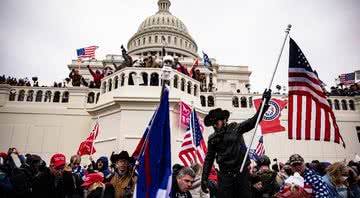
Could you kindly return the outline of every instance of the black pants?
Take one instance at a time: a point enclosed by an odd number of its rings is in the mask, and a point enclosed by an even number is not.
[[[241,175],[239,171],[220,171],[218,177],[218,187],[217,198],[239,198],[237,197],[246,198],[251,198],[252,196],[251,190],[250,175],[249,170],[245,168],[242,174],[241,172]]]

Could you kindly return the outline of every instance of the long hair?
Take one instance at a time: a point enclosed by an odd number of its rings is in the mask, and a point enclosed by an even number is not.
[[[337,162],[326,168],[326,171],[329,176],[330,176],[331,182],[337,186],[340,186],[346,184],[346,181],[343,180],[342,177],[348,177],[349,175],[349,169],[345,164],[345,162]]]

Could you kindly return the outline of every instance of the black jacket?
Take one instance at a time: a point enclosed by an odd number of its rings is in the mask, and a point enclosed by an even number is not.
[[[260,110],[258,110],[255,115],[251,118],[241,123],[236,123],[234,122],[224,126],[223,128],[217,130],[212,134],[210,136],[208,140],[208,150],[205,159],[203,172],[202,179],[207,179],[209,175],[212,166],[215,159],[215,157],[221,171],[226,171],[235,172],[239,171],[245,155],[247,148],[242,134],[247,132],[251,130],[255,127],[256,121]],[[269,105],[265,105],[263,111],[261,115],[261,120]],[[246,167],[251,163],[248,157],[245,166]]]
[[[51,174],[49,169],[47,169],[35,178],[33,184],[33,188],[32,197],[41,198],[73,198],[82,196],[80,195],[76,192],[76,187],[74,183],[74,178],[71,172],[64,171],[63,176],[59,178],[56,178]]]

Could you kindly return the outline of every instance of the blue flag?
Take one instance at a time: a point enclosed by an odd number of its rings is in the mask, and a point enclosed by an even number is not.
[[[145,143],[144,152],[139,156],[140,167],[138,171],[138,177],[136,189],[134,197],[143,198],[170,197],[171,187],[171,155],[170,132],[169,107],[169,92],[168,88],[165,88],[162,95],[161,102],[149,129]]]
[[[212,66],[212,64],[210,58],[208,56],[205,52],[201,52],[203,53],[203,57],[204,65],[207,66]]]

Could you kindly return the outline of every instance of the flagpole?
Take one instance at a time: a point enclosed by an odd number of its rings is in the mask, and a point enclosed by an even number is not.
[[[92,159],[92,153],[94,145],[95,139],[95,135],[94,137],[91,148],[90,152],[90,156]],[[97,123],[98,127],[97,131],[99,131],[99,116],[97,116]],[[96,133],[96,135],[97,135],[97,134]]]
[[[261,104],[261,107],[256,122],[255,129],[252,136],[250,144],[248,147],[245,155],[240,169],[240,173],[242,173],[249,153],[249,151],[252,145],[254,138],[255,137],[259,122],[260,122],[260,118],[264,108],[265,104],[263,101]],[[285,32],[285,37],[281,48],[280,53],[277,60],[276,65],[273,72],[272,77],[270,81],[269,85],[267,89],[268,90],[270,89],[276,72],[278,67],[283,50],[287,39],[291,28],[291,24],[289,24]]]

